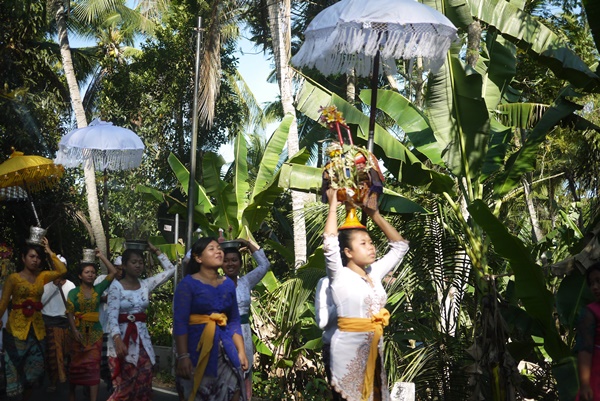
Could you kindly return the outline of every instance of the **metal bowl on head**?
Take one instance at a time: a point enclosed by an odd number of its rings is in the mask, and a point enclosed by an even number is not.
[[[222,249],[232,248],[236,248],[238,249],[242,246],[242,242],[238,240],[227,240],[219,243]]]
[[[144,251],[148,250],[148,245],[147,241],[143,240],[126,240],[124,244],[125,249],[129,249],[136,250]]]
[[[32,245],[42,245],[42,240],[45,236],[47,232],[47,230],[40,227],[34,226],[30,226],[30,236],[27,240],[26,238],[26,243]]]

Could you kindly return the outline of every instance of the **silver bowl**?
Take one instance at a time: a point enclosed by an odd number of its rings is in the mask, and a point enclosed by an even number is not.
[[[45,236],[47,232],[47,230],[40,227],[34,226],[30,226],[30,237],[25,242],[31,245],[42,245],[42,240]]]
[[[124,244],[125,249],[129,249],[136,250],[145,251],[148,249],[148,245],[147,241],[143,240],[126,240]]]
[[[228,240],[221,242],[220,245],[222,249],[231,248],[238,248],[238,249],[242,246],[242,242],[238,240]]]

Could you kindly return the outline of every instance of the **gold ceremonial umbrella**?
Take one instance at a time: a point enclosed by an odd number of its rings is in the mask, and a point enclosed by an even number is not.
[[[32,199],[30,193],[39,191],[54,186],[59,180],[64,172],[63,166],[55,164],[52,160],[40,156],[32,155],[26,155],[22,152],[17,151],[13,148],[13,152],[7,160],[0,164],[0,188],[6,188],[18,186],[23,187],[28,195],[38,226],[40,226],[40,222]]]

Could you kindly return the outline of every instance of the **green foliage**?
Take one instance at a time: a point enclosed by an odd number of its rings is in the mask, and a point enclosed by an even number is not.
[[[189,137],[192,125],[193,86],[189,82],[194,70],[195,56],[189,45],[193,37],[193,28],[197,22],[195,10],[182,5],[167,15],[162,24],[155,31],[156,38],[145,42],[142,47],[143,52],[128,63],[115,63],[106,70],[102,88],[97,106],[103,119],[121,126],[130,127],[143,139],[148,150],[148,157],[144,161],[144,175],[162,190],[172,187],[176,182],[169,172],[167,161],[169,154],[173,153],[181,160],[189,160]],[[216,116],[212,127],[198,127],[198,148],[201,152],[217,150],[226,140],[229,133],[239,133],[244,126],[243,119],[236,117],[243,114],[241,101],[228,79],[221,79],[220,95],[216,101]],[[225,75],[234,74],[238,62],[233,55],[233,43],[224,43],[221,55],[221,67]]]
[[[148,318],[148,322],[153,322],[147,325],[154,345],[171,347],[173,344],[172,330],[173,326],[173,299],[174,289],[173,280],[169,280],[164,284],[156,289],[152,294],[147,312]]]

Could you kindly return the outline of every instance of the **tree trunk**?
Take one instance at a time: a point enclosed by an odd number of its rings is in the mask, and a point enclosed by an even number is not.
[[[531,187],[527,175],[522,178],[522,182],[524,191],[524,196],[530,218],[530,222],[532,226],[532,233],[535,244],[539,242],[543,236],[539,221],[533,200],[531,196]]]
[[[56,10],[55,19],[57,24],[59,44],[63,67],[68,86],[71,99],[71,103],[75,114],[78,128],[87,127],[87,121],[73,65],[67,30],[65,4],[61,1],[55,1]],[[108,251],[106,238],[100,216],[100,212],[96,184],[96,176],[93,162],[91,159],[83,165],[87,196],[87,200],[90,218],[90,222],[94,236],[91,241],[108,256]]]
[[[291,114],[294,118],[289,130],[287,145],[289,158],[299,151],[299,141],[296,115],[293,100],[292,70],[289,64],[291,53],[291,9],[290,0],[269,0],[267,4],[269,19],[269,24],[271,33],[277,80],[278,80],[284,115]],[[292,191],[292,204],[295,260],[295,267],[299,266],[307,260],[305,219],[302,212],[305,204],[308,200],[307,194],[297,191]]]

